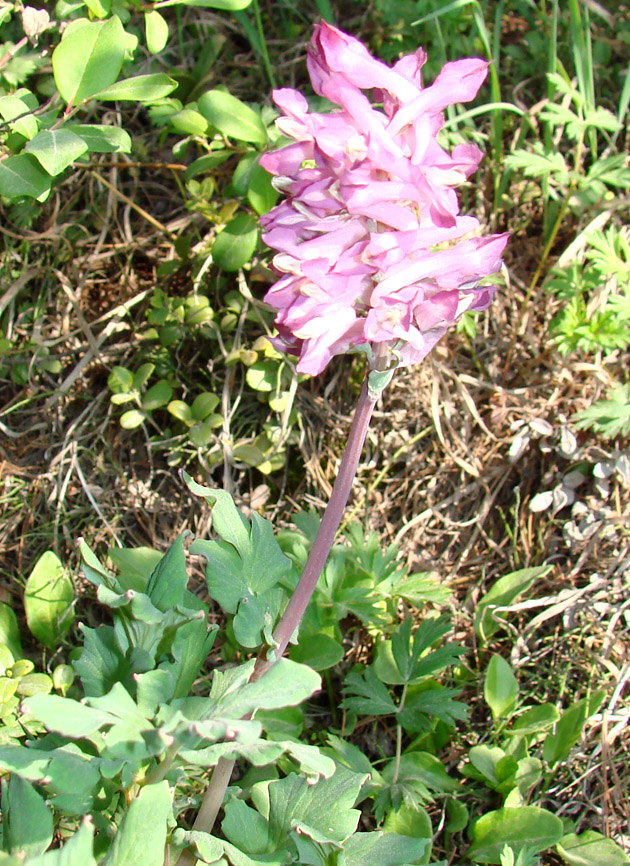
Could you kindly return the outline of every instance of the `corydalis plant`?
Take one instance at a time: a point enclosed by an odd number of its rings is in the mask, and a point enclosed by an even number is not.
[[[325,22],[316,25],[306,63],[315,92],[340,107],[327,114],[310,112],[304,95],[287,87],[273,92],[274,100],[283,113],[275,125],[296,142],[262,157],[260,161],[286,199],[262,218],[265,244],[278,251],[272,265],[283,277],[266,293],[265,300],[278,310],[276,321],[282,347],[299,356],[297,370],[317,376],[332,358],[354,347],[365,346],[373,368],[407,365],[421,361],[450,326],[469,310],[482,310],[489,305],[496,287],[478,282],[498,270],[507,234],[478,237],[479,220],[460,214],[456,190],[477,168],[483,154],[474,144],[460,144],[449,154],[437,141],[446,106],[473,99],[487,74],[487,62],[477,58],[447,63],[431,86],[423,87],[420,73],[427,56],[422,49],[399,60],[392,69],[372,57],[360,42]],[[371,91],[378,106],[372,105],[363,91]]]
[[[486,308],[496,288],[478,282],[497,270],[508,235],[463,238],[480,229],[475,217],[461,216],[455,188],[475,171],[483,154],[473,145],[459,145],[449,155],[435,139],[443,123],[442,112],[447,105],[473,98],[486,75],[487,63],[476,59],[448,63],[430,88],[421,87],[421,68],[426,56],[422,50],[401,59],[392,69],[372,58],[361,43],[324,22],[315,26],[307,66],[315,91],[341,107],[328,114],[310,113],[305,97],[290,88],[274,91],[274,99],[285,113],[275,123],[296,142],[260,158],[287,198],[263,218],[266,244],[279,251],[273,266],[284,275],[267,293],[264,299],[277,309],[278,345],[299,356],[297,370],[317,376],[334,356],[361,346],[368,356],[368,370],[330,499],[297,586],[272,634],[271,645],[260,651],[251,679],[259,679],[279,660],[297,630],[332,547],[351,490],[375,403],[397,367],[420,361],[464,311]],[[192,829],[211,832],[228,784],[234,760],[220,759]],[[371,89],[383,109],[373,107],[362,91]],[[195,857],[186,850],[177,866],[191,866]]]

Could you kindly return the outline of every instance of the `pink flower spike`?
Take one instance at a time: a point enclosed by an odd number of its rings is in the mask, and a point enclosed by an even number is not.
[[[307,61],[313,89],[339,106],[327,114],[311,112],[303,95],[287,87],[273,92],[282,114],[275,124],[293,143],[260,158],[260,164],[275,177],[273,183],[287,198],[262,217],[265,242],[277,252],[272,265],[281,278],[267,292],[264,300],[276,309],[277,345],[299,356],[297,370],[317,376],[334,356],[366,344],[370,365],[393,367],[420,362],[442,336],[466,311],[486,309],[496,287],[480,284],[499,269],[508,235],[480,236],[478,219],[460,214],[456,189],[475,173],[483,153],[473,144],[459,144],[449,153],[437,140],[446,106],[473,99],[487,74],[487,62],[473,58],[447,63],[432,84],[423,86],[422,71],[426,56],[422,49],[399,59],[392,68],[372,57],[362,43],[327,23],[316,24]]]

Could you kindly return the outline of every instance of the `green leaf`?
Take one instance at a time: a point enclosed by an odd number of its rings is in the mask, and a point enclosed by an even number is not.
[[[242,213],[233,218],[218,235],[212,247],[212,255],[216,265],[229,273],[237,270],[250,260],[256,248],[258,240],[258,224],[256,219],[249,214]]]
[[[556,848],[559,855],[571,866],[627,866],[630,862],[630,857],[612,840],[593,830],[589,830],[581,834],[569,834],[562,837]]]
[[[104,726],[114,724],[117,719],[108,713],[90,707],[71,699],[51,694],[38,694],[25,700],[23,706],[31,716],[44,724],[47,730],[55,732],[70,738],[89,738]]]
[[[261,215],[267,213],[275,204],[279,194],[272,184],[272,176],[261,166],[257,163],[251,172],[247,189],[247,199],[257,214]]]
[[[389,715],[397,713],[397,708],[389,693],[388,689],[379,679],[373,667],[368,667],[363,674],[352,672],[346,677],[343,691],[346,696],[341,706],[362,715]]]
[[[540,566],[518,570],[506,575],[495,582],[491,588],[482,598],[477,606],[474,625],[476,633],[482,640],[487,641],[494,633],[502,628],[501,623],[494,617],[492,612],[495,607],[501,607],[509,605],[530,588],[535,581],[545,576],[550,570],[552,566]],[[506,614],[501,614],[500,618],[504,618]]]
[[[147,585],[146,592],[154,605],[163,612],[183,603],[188,580],[184,547],[184,539],[191,533],[187,532],[181,534],[170,547],[166,554],[162,557],[152,573]]]
[[[415,862],[422,863],[428,862],[433,834],[431,819],[426,810],[421,806],[416,807],[403,803],[399,808],[388,813],[383,824],[383,829],[386,834],[393,833],[408,837],[413,837],[425,840],[427,844],[427,851]],[[448,802],[457,802],[452,800]]]
[[[321,687],[321,679],[317,673],[306,666],[298,664],[286,658],[282,658],[257,681],[247,683],[238,689],[223,696],[219,702],[218,713],[229,718],[240,718],[257,709],[272,709],[297,705],[309,697]]]
[[[120,19],[115,15],[104,21],[90,22],[86,19],[77,19],[65,30],[61,42],[52,53],[52,67],[57,88],[63,99],[70,105],[79,104],[115,82],[121,70],[125,53],[125,34]]]
[[[145,547],[135,548],[108,548],[108,557],[120,573],[116,578],[119,585],[119,591],[125,592],[130,589],[139,592],[145,592],[149,579],[164,555],[151,548]]]
[[[102,626],[97,629],[93,629],[83,626],[84,643],[80,658],[73,662],[73,666],[82,683],[84,692],[88,696],[95,696],[107,694],[115,683],[124,681],[130,673],[129,663],[118,642],[114,628],[110,626]]]
[[[0,602],[0,643],[7,647],[15,660],[21,658],[23,654],[20,638],[17,618],[12,608],[4,602]]]
[[[3,846],[6,851],[21,858],[29,858],[41,854],[49,847],[53,837],[53,820],[52,813],[41,796],[30,782],[22,779],[19,775],[13,774],[8,782],[3,785],[2,800],[3,834]]]
[[[410,836],[404,836],[389,832],[376,831],[367,833],[358,832],[352,835],[344,844],[344,850],[346,866],[395,866],[405,866],[410,863],[419,863],[431,841],[427,838],[414,838]]]
[[[161,14],[156,10],[145,12],[145,27],[147,47],[151,54],[157,54],[163,50],[168,40],[169,33],[168,24]]]
[[[55,176],[61,173],[71,164],[88,150],[88,145],[82,138],[67,129],[62,128],[57,130],[48,130],[40,132],[30,141],[25,145],[25,151],[35,156],[42,166],[50,175]]]
[[[299,644],[290,648],[290,656],[292,660],[307,665],[317,671],[328,669],[339,663],[343,657],[344,651],[341,643],[326,634],[322,633],[300,636]]]
[[[353,807],[365,778],[339,766],[331,778],[320,780],[316,785],[308,785],[305,778],[290,773],[284,779],[271,781],[267,788],[270,844],[275,846],[285,844],[287,835],[297,822],[301,822],[323,834],[334,841],[342,841],[355,831],[361,813]],[[264,802],[261,792],[252,792],[254,803],[263,814]]]
[[[565,759],[574,745],[580,740],[585,721],[600,708],[605,699],[606,693],[603,689],[592,693],[589,697],[581,699],[565,710],[556,725],[553,733],[547,735],[543,748],[543,758],[551,766]]]
[[[128,392],[134,388],[134,380],[132,372],[127,368],[120,366],[115,366],[108,377],[107,382],[109,389],[115,394]]]
[[[173,388],[164,380],[158,382],[146,391],[142,399],[142,407],[144,411],[149,412],[162,407],[170,402],[173,392]]]
[[[66,574],[58,557],[51,551],[46,551],[38,560],[26,583],[24,599],[24,604],[28,626],[34,636],[47,647],[52,650],[60,643],[72,624],[74,618],[72,606],[74,599],[74,590],[71,580]]]
[[[517,855],[523,848],[529,848],[533,854],[543,851],[554,845],[563,837],[563,825],[561,819],[544,809],[531,806],[517,808],[505,808],[483,815],[475,824],[472,831],[473,842],[468,852],[468,856],[481,863],[501,864],[501,852],[507,843]]]
[[[181,400],[174,400],[169,403],[167,409],[170,414],[190,427],[194,422],[191,410],[187,403]]]
[[[117,152],[130,153],[132,149],[132,141],[128,132],[120,127],[112,126],[83,124],[72,125],[68,124],[63,129],[74,133],[85,141],[91,153],[112,153]]]
[[[121,824],[102,866],[154,866],[163,862],[168,820],[172,809],[172,800],[168,783],[166,781],[152,785],[145,785],[124,814]]]
[[[209,415],[213,413],[220,402],[219,398],[216,394],[209,392],[202,392],[195,397],[191,409],[193,417],[197,420],[203,420]]]
[[[268,844],[268,826],[267,822],[260,813],[246,804],[243,800],[233,796],[224,806],[224,817],[221,823],[221,829],[229,841],[247,853],[253,855],[266,853]]]
[[[280,374],[280,368],[277,362],[270,360],[258,360],[248,367],[246,374],[246,380],[248,385],[254,390],[267,393],[278,390]]]
[[[28,866],[96,866],[96,861],[93,852],[93,826],[88,818],[85,818],[78,831],[64,844],[62,848],[49,851],[37,857],[28,860]]]
[[[267,143],[267,133],[264,125],[259,115],[248,106],[232,95],[222,90],[211,90],[202,95],[198,101],[198,107],[203,116],[218,130],[225,135],[239,140],[263,146]]]
[[[491,659],[487,669],[484,685],[484,699],[489,706],[495,719],[509,716],[515,707],[519,692],[519,685],[508,662],[499,655],[494,655]]]
[[[431,651],[432,644],[441,639],[449,630],[451,626],[447,616],[442,616],[436,619],[425,618],[416,631],[412,641],[411,629],[412,619],[408,616],[392,634],[392,654],[404,683],[408,683],[439,671],[450,665],[456,664],[464,649],[459,646],[449,644]]]
[[[513,726],[512,730],[506,730],[504,733],[509,736],[526,736],[544,731],[550,729],[560,719],[560,714],[556,707],[550,703],[546,703],[541,705],[530,708],[515,720]]]
[[[19,154],[0,161],[0,195],[9,199],[27,197],[43,200],[51,188],[52,179],[33,156],[28,154]]]
[[[164,73],[154,73],[135,76],[128,79],[124,79],[94,93],[94,98],[104,101],[136,101],[145,103],[154,102],[167,96],[179,86],[176,81]]]
[[[142,425],[146,417],[144,413],[136,409],[133,409],[123,413],[120,419],[120,424],[123,429],[132,430]]]

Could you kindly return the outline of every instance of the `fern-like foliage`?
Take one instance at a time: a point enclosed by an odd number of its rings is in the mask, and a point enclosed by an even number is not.
[[[578,429],[592,429],[605,438],[612,439],[621,436],[626,436],[630,434],[630,385],[615,385],[608,395],[608,399],[595,402],[591,407],[577,414],[574,426]]]

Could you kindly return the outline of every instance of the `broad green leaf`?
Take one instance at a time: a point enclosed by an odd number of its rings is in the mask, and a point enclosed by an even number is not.
[[[71,836],[62,848],[49,851],[34,858],[28,860],[28,866],[96,866],[96,860],[93,853],[93,839],[94,829],[88,818],[84,820],[78,831]]]
[[[205,135],[208,130],[208,122],[200,113],[190,108],[184,108],[169,117],[169,123],[173,130],[178,133],[185,135]]]
[[[343,657],[344,653],[343,647],[339,642],[328,635],[323,633],[300,636],[299,644],[290,648],[290,656],[292,660],[307,665],[317,671],[328,669],[339,663]]]
[[[19,154],[0,161],[0,195],[10,199],[28,197],[42,200],[47,194],[51,187],[52,179],[33,156],[28,154]]]
[[[212,647],[217,634],[217,626],[208,627],[204,619],[198,619],[179,627],[171,648],[170,652],[174,659],[172,664],[164,662],[159,667],[170,671],[175,681],[173,696],[177,698],[186,697],[199,673],[202,666]]]
[[[31,784],[16,774],[12,774],[8,783],[3,785],[2,800],[3,835],[3,848],[11,854],[23,858],[36,856],[47,850],[53,838],[53,815],[42,797]]]
[[[257,214],[261,215],[267,213],[275,204],[279,194],[277,190],[271,184],[272,176],[257,164],[251,172],[247,189],[247,199]]]
[[[191,409],[193,417],[197,420],[203,420],[209,415],[213,413],[221,401],[216,394],[209,392],[203,392],[195,397]]]
[[[466,805],[461,801],[453,798],[449,798],[446,803],[446,811],[447,821],[444,829],[449,833],[453,833],[460,832],[465,829],[468,824],[469,818],[469,811]]]
[[[225,91],[219,90],[211,90],[202,95],[198,101],[198,108],[202,115],[220,132],[229,137],[263,146],[267,143],[267,133],[264,125],[259,115],[243,102]]]
[[[565,759],[574,745],[580,740],[585,721],[600,708],[606,697],[606,693],[603,689],[592,693],[589,697],[581,699],[563,712],[552,733],[548,734],[543,745],[543,758],[551,766]]]
[[[145,785],[129,806],[123,817],[121,824],[102,866],[154,866],[163,862],[168,820],[172,807],[172,800],[168,783],[164,781],[157,784]]]
[[[408,782],[416,781],[420,782],[430,790],[442,794],[457,792],[460,788],[460,784],[449,776],[442,762],[435,756],[427,752],[409,752],[401,756],[396,769],[396,759],[389,761],[382,771],[382,777],[388,784],[393,784],[394,775],[398,769],[398,779]]]
[[[112,725],[117,720],[110,713],[95,709],[72,699],[50,694],[38,694],[25,700],[23,706],[31,716],[44,724],[47,730],[55,732],[70,738],[89,738],[106,725]]]
[[[507,844],[518,854],[523,848],[529,848],[532,854],[541,852],[556,844],[563,836],[563,825],[560,819],[547,810],[531,805],[518,808],[505,808],[485,814],[474,824],[472,832],[472,844],[467,855],[480,863],[500,864],[503,847]]]
[[[46,551],[38,560],[26,583],[24,599],[24,604],[28,626],[34,636],[49,649],[53,649],[60,643],[72,624],[74,618],[72,606],[74,599],[74,590],[71,580],[67,575],[59,558],[51,551]]]
[[[488,592],[484,595],[478,604],[475,616],[475,631],[481,639],[486,641],[497,631],[501,629],[500,618],[506,616],[502,614],[495,619],[491,613],[494,608],[509,605],[530,588],[535,581],[545,576],[550,570],[552,566],[538,566],[519,570],[506,575],[495,582]]]
[[[360,812],[353,807],[359,792],[366,778],[339,766],[333,776],[327,779],[321,779],[316,785],[308,785],[305,778],[291,774],[280,780],[270,782],[266,791],[252,792],[255,806],[265,815],[265,801],[268,797],[269,832],[270,843],[275,846],[284,844],[288,833],[297,822],[303,823],[335,841],[343,841],[356,830]]]
[[[130,153],[132,149],[132,141],[128,132],[120,127],[113,126],[82,124],[68,125],[63,128],[74,133],[84,140],[90,152],[95,153],[112,153],[117,152]]]
[[[171,399],[173,392],[173,388],[164,380],[158,382],[146,391],[142,398],[142,408],[147,412],[166,406]]]
[[[506,730],[504,733],[511,736],[526,736],[546,730],[550,729],[560,718],[560,714],[556,707],[550,703],[546,703],[541,705],[530,708],[516,719],[511,730]]]
[[[104,626],[94,629],[83,626],[82,630],[84,637],[82,653],[78,660],[73,662],[73,666],[82,683],[83,689],[87,696],[96,696],[106,694],[116,682],[123,682],[130,674],[129,662],[119,645],[114,628],[110,626]]]
[[[257,391],[268,393],[277,390],[279,385],[280,373],[280,367],[276,362],[269,360],[258,360],[248,367],[246,374],[246,379],[248,386]]]
[[[247,853],[253,855],[266,853],[268,844],[268,823],[259,812],[247,805],[243,800],[233,796],[224,807],[224,817],[221,823],[221,829],[229,841]]]
[[[149,579],[164,555],[149,547],[138,547],[136,548],[108,548],[108,557],[120,572],[117,579],[120,591],[126,592],[130,589],[139,592],[145,592]]]
[[[93,94],[94,98],[104,101],[125,101],[154,102],[167,96],[178,86],[176,81],[164,73],[154,73],[135,76],[131,78],[122,80],[112,84],[108,87],[100,90]]]
[[[237,690],[227,694],[220,700],[218,712],[222,715],[231,718],[240,718],[257,709],[271,709],[297,705],[309,697],[321,687],[321,677],[307,666],[298,664],[283,657],[257,681],[247,683]]]
[[[518,682],[508,662],[500,656],[494,655],[491,659],[487,669],[484,685],[484,699],[489,706],[495,719],[509,716],[515,707],[519,692]]]
[[[194,422],[190,406],[182,400],[174,400],[169,403],[167,407],[169,413],[190,427]]]
[[[145,13],[145,27],[147,47],[151,54],[157,54],[163,50],[168,40],[169,32],[168,23],[158,11],[154,9]]]
[[[85,4],[94,17],[99,18],[104,18],[110,14],[111,10],[111,0],[85,0]]]
[[[108,387],[114,394],[122,393],[130,391],[134,386],[134,381],[133,374],[128,368],[120,366],[115,366],[109,376],[107,381]]]
[[[387,834],[397,834],[408,837],[413,837],[425,840],[427,844],[426,852],[415,863],[427,863],[429,859],[433,832],[431,820],[426,810],[421,806],[416,807],[403,803],[397,809],[390,811],[387,815],[383,824],[383,831]]]
[[[416,838],[391,832],[376,831],[365,833],[360,832],[353,834],[343,845],[346,866],[395,866],[406,866],[410,863],[420,863],[423,856],[431,843],[431,838]]]
[[[183,603],[188,580],[184,547],[184,538],[191,533],[187,532],[181,534],[170,547],[166,554],[162,557],[152,573],[147,585],[146,592],[154,605],[163,612]]]
[[[62,40],[52,53],[52,66],[56,85],[63,99],[70,105],[77,105],[117,81],[121,69],[125,53],[124,31],[120,19],[115,15],[104,21],[90,22],[83,18],[80,25],[77,20],[65,31]]]
[[[133,430],[142,425],[146,417],[143,412],[136,409],[133,409],[123,413],[120,419],[120,424],[123,429]]]
[[[232,272],[237,270],[250,260],[256,248],[258,240],[258,224],[256,219],[249,214],[240,213],[229,222],[216,238],[212,248],[212,256],[217,266],[228,272]]]
[[[188,436],[192,444],[198,448],[204,448],[210,443],[215,436],[215,428],[211,423],[205,422],[197,422],[188,430]]]
[[[21,658],[23,654],[20,638],[17,618],[12,608],[4,602],[0,602],[0,644],[4,644],[8,648],[12,655],[14,660]]]
[[[494,788],[499,782],[496,769],[498,764],[505,756],[504,750],[498,747],[493,747],[485,745],[473,746],[469,751],[469,758],[472,765],[485,779]]]
[[[55,176],[59,174],[88,150],[88,145],[83,139],[71,131],[63,128],[56,130],[46,130],[38,133],[25,147],[25,151],[35,156],[42,166],[50,175]]]
[[[612,840],[593,830],[588,830],[581,834],[569,834],[562,837],[556,848],[559,855],[571,866],[628,866],[630,859],[623,849]]]

